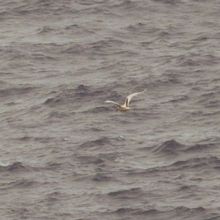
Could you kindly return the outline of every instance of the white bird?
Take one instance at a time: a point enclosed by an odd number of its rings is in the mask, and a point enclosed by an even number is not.
[[[116,105],[117,109],[117,110],[122,111],[127,111],[131,108],[129,107],[131,99],[135,96],[145,92],[145,90],[141,92],[139,92],[133,93],[127,96],[125,100],[124,104],[122,104],[122,105],[116,102],[110,100],[106,100],[105,103],[110,103]]]

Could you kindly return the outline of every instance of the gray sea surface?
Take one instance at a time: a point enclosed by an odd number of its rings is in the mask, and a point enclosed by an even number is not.
[[[185,220],[220,220],[220,0],[1,0],[0,5],[0,147],[0,219],[5,220]],[[116,112],[114,106],[104,102],[108,99],[122,103],[127,95],[146,89],[145,93],[132,99],[130,112]]]

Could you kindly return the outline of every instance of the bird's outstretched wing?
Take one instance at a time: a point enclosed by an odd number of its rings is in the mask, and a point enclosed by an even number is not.
[[[106,100],[105,103],[110,103],[115,105],[120,106],[120,104],[116,102],[110,100]]]
[[[145,91],[133,93],[127,96],[125,102],[125,104],[128,108],[130,103],[130,102],[133,97],[143,93],[146,91],[144,90]]]

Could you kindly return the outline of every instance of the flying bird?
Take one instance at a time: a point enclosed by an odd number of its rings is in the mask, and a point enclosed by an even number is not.
[[[117,110],[122,111],[128,111],[130,109],[129,104],[130,106],[130,102],[133,97],[143,93],[146,91],[144,90],[145,91],[133,93],[127,96],[125,100],[124,104],[120,104],[116,102],[110,100],[106,100],[105,103],[109,103],[114,104],[117,108]]]

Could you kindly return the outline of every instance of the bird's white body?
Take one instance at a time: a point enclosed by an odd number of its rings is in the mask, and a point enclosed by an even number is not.
[[[144,91],[141,92],[133,93],[127,96],[125,100],[124,104],[122,104],[122,105],[116,102],[109,100],[104,101],[107,103],[110,103],[116,105],[117,109],[120,111],[127,111],[131,108],[129,107],[131,99],[135,96],[144,92]]]

